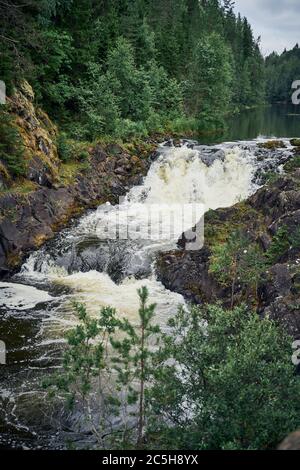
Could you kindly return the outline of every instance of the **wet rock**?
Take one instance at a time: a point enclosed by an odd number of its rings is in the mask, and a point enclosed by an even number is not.
[[[300,139],[298,138],[296,139],[291,139],[290,142],[292,146],[300,147]]]
[[[223,150],[219,150],[208,154],[205,154],[203,151],[201,155],[201,160],[209,167],[213,165],[216,160],[224,161],[225,159],[225,153]]]
[[[28,164],[27,175],[28,179],[37,183],[42,186],[51,187],[55,179],[55,178],[48,165],[39,157],[35,156],[30,161]]]
[[[76,176],[71,184],[65,186],[56,182],[46,163],[39,158],[30,161],[30,172],[27,177],[43,185],[37,190],[25,195],[4,194],[0,196],[0,274],[17,267],[28,252],[40,246],[47,240],[53,237],[55,232],[64,227],[72,217],[79,215],[87,208],[94,207],[108,200],[113,203],[118,203],[120,196],[125,195],[129,188],[140,183],[151,163],[150,159],[141,159],[136,156],[131,157],[124,151],[116,157],[107,154],[104,148],[99,145],[91,150],[90,166],[91,170],[83,170]]]
[[[156,152],[151,153],[150,157],[149,157],[151,161],[151,162],[155,161],[159,158],[160,154],[158,151],[154,151]]]
[[[270,140],[270,141],[258,144],[259,147],[262,148],[266,149],[271,150],[286,148],[286,146],[284,142],[280,140]]]
[[[283,325],[288,333],[296,338],[300,338],[300,248],[299,244],[300,208],[300,180],[295,172],[288,176],[282,176],[276,181],[260,189],[246,201],[230,208],[207,212],[205,219],[205,229],[206,237],[204,247],[196,252],[185,251],[183,246],[178,250],[160,254],[157,259],[157,275],[160,281],[168,288],[181,294],[188,300],[198,303],[219,301],[226,307],[230,307],[231,291],[220,286],[210,271],[210,246],[218,240],[225,240],[233,229],[238,229],[254,242],[258,242],[264,252],[266,252],[280,227],[286,227],[290,237],[295,239],[292,246],[288,246],[285,252],[279,253],[276,263],[268,267],[260,278],[257,297],[244,286],[242,281],[237,285],[234,293],[237,302],[245,301],[252,309],[255,304],[259,314],[263,317],[268,317]]]

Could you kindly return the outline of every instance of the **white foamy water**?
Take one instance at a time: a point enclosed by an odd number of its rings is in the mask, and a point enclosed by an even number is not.
[[[99,307],[108,305],[112,306],[122,315],[133,321],[137,320],[139,302],[137,294],[137,290],[143,286],[147,287],[150,293],[149,302],[158,304],[158,312],[156,316],[156,321],[163,324],[173,310],[175,314],[177,306],[184,303],[182,296],[178,294],[168,291],[164,286],[153,277],[148,279],[139,280],[133,279],[126,279],[120,284],[115,284],[106,273],[100,273],[95,271],[91,271],[87,273],[77,273],[57,279],[56,282],[72,287],[75,291],[78,299],[88,305],[89,312],[96,315],[99,311]]]
[[[16,310],[20,311],[27,310],[34,308],[38,304],[50,301],[54,299],[46,292],[33,287],[21,284],[1,282],[0,285],[0,307],[5,307]]]

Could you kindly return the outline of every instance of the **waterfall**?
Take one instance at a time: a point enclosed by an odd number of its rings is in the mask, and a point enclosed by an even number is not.
[[[134,318],[138,308],[136,290],[143,285],[147,286],[150,292],[150,299],[157,303],[157,317],[160,323],[164,324],[169,315],[174,314],[178,304],[185,302],[180,295],[167,291],[156,279],[154,267],[155,254],[159,251],[174,248],[182,232],[191,228],[191,221],[174,231],[172,239],[165,237],[160,238],[112,239],[104,236],[104,229],[117,215],[119,225],[127,223],[129,213],[134,224],[139,226],[140,233],[146,232],[149,221],[148,216],[150,209],[161,213],[150,220],[153,225],[172,220],[169,212],[179,210],[185,205],[196,205],[198,210],[194,216],[199,220],[207,210],[230,206],[245,198],[258,187],[253,181],[255,169],[255,158],[253,152],[238,145],[213,147],[195,146],[187,143],[180,147],[161,147],[159,157],[152,165],[142,184],[131,189],[125,198],[116,206],[104,205],[82,218],[76,226],[62,234],[55,245],[47,246],[30,256],[21,271],[19,279],[37,281],[43,280],[61,286],[71,288],[75,296],[86,303],[90,312],[96,314],[101,306],[112,305],[121,314]]]
[[[259,175],[269,171],[278,171],[288,156],[289,149],[281,149],[276,153],[259,148],[256,140],[251,142],[225,143],[215,146],[202,146],[192,142],[185,142],[179,147],[163,145],[159,148],[158,157],[152,164],[141,185],[131,189],[118,205],[112,207],[108,202],[85,215],[29,256],[18,274],[14,275],[8,283],[0,282],[0,308],[2,315],[0,326],[0,338],[8,340],[11,367],[6,367],[0,386],[0,418],[7,426],[9,436],[12,428],[13,435],[25,432],[36,442],[36,437],[27,426],[27,413],[42,422],[36,403],[48,399],[40,396],[39,385],[45,370],[60,368],[62,350],[66,331],[78,323],[71,304],[75,300],[83,301],[91,315],[97,315],[101,307],[109,305],[115,308],[120,316],[125,316],[133,323],[137,317],[138,305],[137,289],[146,285],[150,293],[150,301],[157,304],[155,321],[164,329],[168,318],[176,313],[178,305],[186,303],[182,296],[168,290],[157,280],[155,272],[155,261],[157,252],[177,248],[178,239],[184,231],[191,229],[208,210],[231,206],[255,192],[262,183]],[[182,207],[185,211],[192,207],[193,222],[189,217],[182,217]],[[43,436],[53,446],[51,431],[48,437]],[[113,236],[114,226],[117,236]]]

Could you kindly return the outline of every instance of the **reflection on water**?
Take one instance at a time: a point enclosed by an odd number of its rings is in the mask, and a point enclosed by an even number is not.
[[[208,143],[217,143],[227,141],[250,140],[255,139],[260,136],[268,138],[277,137],[284,137],[291,138],[300,136],[300,106],[289,104],[284,105],[278,104],[244,111],[240,114],[230,118],[226,124],[226,129],[217,135],[212,135],[208,137],[200,137],[201,142]]]

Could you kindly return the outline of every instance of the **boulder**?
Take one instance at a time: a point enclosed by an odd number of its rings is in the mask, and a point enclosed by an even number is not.
[[[290,434],[278,447],[278,450],[289,450],[287,451],[296,450],[300,450],[300,430]]]

